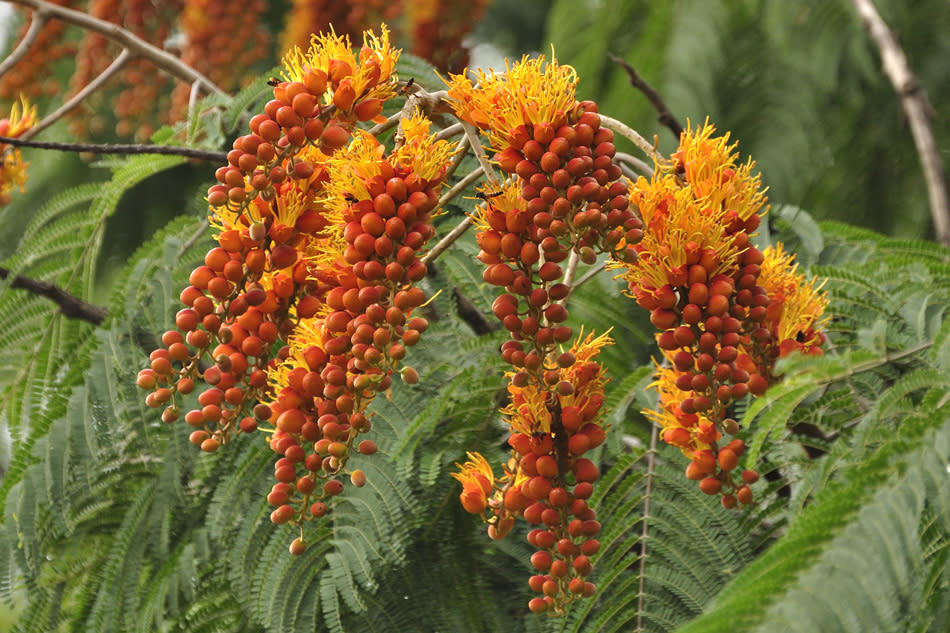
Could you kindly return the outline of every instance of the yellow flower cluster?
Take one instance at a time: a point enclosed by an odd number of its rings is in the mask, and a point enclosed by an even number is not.
[[[26,167],[30,164],[23,161],[21,153],[19,149],[0,142],[0,206],[4,205],[9,203],[12,190],[17,187],[23,192],[26,180]],[[0,120],[0,136],[11,138],[17,138],[37,123],[36,107],[30,105],[26,98],[21,96],[20,103],[14,103],[11,108],[9,116]]]
[[[572,67],[560,65],[552,55],[551,62],[546,62],[544,56],[533,58],[524,57],[512,66],[507,63],[504,75],[479,70],[474,82],[465,75],[450,75],[448,94],[458,117],[487,132],[493,148],[499,150],[510,145],[520,126],[546,125],[555,130],[566,122],[568,112],[575,107],[576,73]]]

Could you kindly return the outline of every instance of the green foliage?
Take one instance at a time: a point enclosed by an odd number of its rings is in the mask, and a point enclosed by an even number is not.
[[[602,110],[631,124],[647,138],[657,135],[665,153],[675,147],[676,139],[656,122],[656,115],[645,98],[630,86],[623,70],[608,61],[607,50],[626,59],[661,95],[682,124],[700,125],[707,117],[721,130],[731,132],[744,154],[754,157],[774,200],[808,209],[820,218],[846,221],[905,236],[922,237],[930,234],[927,195],[910,131],[905,124],[899,97],[881,70],[879,56],[868,37],[850,0],[742,0],[690,0],[674,3],[617,0],[595,3],[557,0],[549,13],[545,41],[552,42],[561,62],[575,66],[581,78],[579,95],[597,100]],[[950,94],[942,61],[950,52],[950,12],[941,0],[910,3],[897,0],[875,0],[874,4],[899,37],[910,64],[932,104],[946,103]],[[938,148],[950,145],[950,130],[946,117],[933,119]]]
[[[482,280],[470,235],[439,258],[426,282],[430,328],[408,359],[423,377],[418,386],[399,384],[373,404],[373,436],[380,453],[353,459],[368,474],[367,486],[342,494],[300,558],[288,555],[289,532],[270,523],[267,501],[273,457],[261,436],[242,437],[215,454],[199,453],[179,425],[163,425],[133,384],[160,332],[171,326],[179,291],[207,245],[207,222],[192,215],[175,219],[138,251],[113,281],[107,324],[101,327],[66,318],[49,302],[0,285],[0,414],[13,436],[13,452],[0,486],[0,594],[24,604],[15,631],[553,631],[943,631],[950,614],[950,487],[946,476],[950,454],[950,261],[946,250],[925,242],[893,239],[842,224],[816,223],[799,207],[776,207],[772,238],[786,240],[830,293],[829,345],[824,357],[784,361],[784,380],[763,398],[736,407],[750,449],[743,464],[766,475],[755,487],[758,505],[744,512],[726,510],[681,475],[686,461],[675,449],[651,448],[652,430],[637,410],[653,403],[644,389],[652,370],[651,326],[606,273],[586,283],[571,298],[573,325],[611,334],[618,344],[602,354],[612,380],[608,387],[610,438],[596,456],[603,473],[591,502],[604,526],[594,563],[598,597],[579,602],[565,620],[540,618],[526,612],[529,549],[522,524],[500,543],[488,539],[481,524],[460,509],[451,472],[469,449],[503,461],[505,436],[498,411],[507,399],[497,350],[505,335],[485,332],[469,308],[489,316],[493,293]],[[89,298],[104,256],[103,226],[130,187],[181,162],[176,158],[138,158],[116,164],[106,185],[77,187],[51,199],[34,217],[9,268]],[[731,29],[754,22],[774,35],[785,8],[758,12],[759,2],[736,3],[702,23],[697,2],[648,13],[646,2],[606,3],[644,21],[630,34],[595,10],[582,19],[613,34],[579,57],[592,78],[609,74],[600,57],[611,40],[631,57],[657,45],[663,29],[676,24],[673,41],[685,47],[692,27],[725,49]],[[259,95],[260,85],[241,93],[215,123],[223,135]],[[567,3],[557,2],[549,26],[568,37],[571,24]],[[828,4],[802,18],[841,26],[840,6]],[[405,66],[422,81],[428,69],[405,57]],[[704,62],[717,69],[735,50]]]

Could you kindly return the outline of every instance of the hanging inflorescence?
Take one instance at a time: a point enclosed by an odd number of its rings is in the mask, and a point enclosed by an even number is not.
[[[175,395],[191,393],[198,379],[208,385],[198,398],[200,408],[185,412],[184,421],[195,428],[190,439],[204,451],[214,451],[238,434],[266,430],[277,458],[274,474],[277,481],[269,495],[273,523],[301,525],[301,536],[291,544],[291,552],[302,553],[307,545],[302,525],[327,513],[327,499],[342,492],[344,474],[358,487],[366,481],[362,470],[349,468],[349,458],[357,452],[368,456],[377,450],[374,441],[360,438],[373,426],[366,409],[376,393],[389,389],[395,371],[412,383],[417,372],[401,365],[407,348],[417,343],[428,323],[411,313],[427,300],[416,285],[427,273],[419,254],[434,233],[430,218],[454,147],[429,135],[430,122],[419,113],[401,121],[402,145],[388,152],[372,135],[355,128],[357,122],[378,119],[383,101],[395,95],[393,67],[398,56],[384,30],[379,37],[369,34],[357,55],[344,37],[321,36],[307,54],[296,50],[285,58],[285,78],[274,87],[274,98],[250,122],[251,133],[237,139],[207,196],[218,243],[191,275],[173,329],[162,336],[165,347],[152,353],[150,367],[139,374],[139,385],[150,390],[148,405],[164,408],[163,419],[171,423],[180,416]]]
[[[604,442],[605,371],[597,357],[612,339],[568,327],[567,303],[578,268],[607,258],[629,285],[629,294],[650,312],[664,358],[657,371],[658,408],[645,414],[663,429],[663,438],[691,459],[686,475],[728,506],[751,503],[756,471],[737,468],[745,446],[741,439],[723,440],[739,432],[728,407],[749,394],[761,395],[772,382],[775,359],[792,352],[820,353],[823,297],[779,247],[760,251],[750,243],[766,199],[750,163],[739,166],[726,138],[713,138],[711,126],[684,133],[678,153],[658,165],[652,180],[629,181],[615,162],[614,136],[591,101],[577,101],[575,70],[543,58],[521,60],[499,75],[449,76],[447,98],[457,117],[486,136],[506,179],[476,190],[482,202],[472,215],[486,283],[501,289],[490,308],[511,336],[501,347],[510,402],[500,411],[509,429],[510,458],[497,471],[482,455],[472,452],[456,473],[464,509],[483,518],[493,539],[505,538],[519,517],[530,523],[532,611],[560,616],[572,602],[596,593],[590,578],[601,526],[588,503],[601,472],[587,453]],[[367,477],[350,459],[375,454],[370,403],[399,373],[408,384],[419,377],[403,360],[429,324],[413,312],[424,305],[425,248],[435,232],[431,221],[455,146],[430,134],[431,121],[420,111],[403,108],[394,147],[388,148],[359,124],[383,122],[382,107],[400,88],[394,70],[397,57],[384,26],[379,36],[369,32],[356,53],[345,36],[315,36],[309,51],[292,50],[265,110],[250,119],[250,133],[236,139],[207,196],[217,243],[191,275],[174,322],[137,381],[169,424],[182,417],[178,398],[202,386],[197,408],[184,412],[194,445],[212,453],[241,434],[265,431],[275,454],[271,521],[300,528],[289,550],[298,555],[307,548],[306,524],[328,513],[346,478],[359,487]]]
[[[657,340],[666,362],[658,368],[653,386],[659,394],[659,407],[643,413],[663,429],[662,438],[690,458],[685,476],[698,482],[702,491],[710,495],[721,494],[725,507],[753,503],[750,485],[759,479],[754,469],[736,470],[746,446],[742,439],[723,440],[740,432],[738,423],[728,415],[730,406],[749,395],[760,396],[777,378],[772,374],[776,359],[793,351],[820,355],[824,336],[820,331],[826,298],[796,270],[791,258],[779,247],[760,250],[749,241],[760,222],[766,200],[758,175],[752,176],[753,162],[738,165],[735,144],[728,145],[728,136],[713,138],[714,128],[708,124],[697,130],[686,130],[669,163],[659,165],[651,181],[641,178],[631,186],[630,195],[639,208],[645,225],[636,260],[616,264],[638,305],[650,311],[650,320],[658,330]]]
[[[600,474],[595,463],[583,455],[603,442],[604,369],[595,359],[602,347],[612,343],[608,336],[579,335],[568,351],[559,347],[574,338],[564,303],[570,292],[562,262],[593,264],[600,252],[625,260],[636,258],[632,247],[642,238],[642,223],[633,212],[620,168],[614,162],[613,133],[602,126],[595,102],[575,100],[576,77],[573,69],[540,59],[522,59],[502,76],[479,74],[477,86],[464,76],[452,76],[449,95],[460,118],[487,132],[499,166],[512,177],[476,217],[485,282],[505,289],[491,307],[512,338],[502,346],[502,358],[513,367],[507,374],[511,402],[503,411],[511,430],[512,457],[497,481],[485,459],[473,453],[456,476],[463,484],[462,502],[467,511],[485,516],[492,538],[503,538],[518,516],[536,526],[527,537],[536,550],[530,560],[537,573],[528,582],[540,595],[529,602],[532,611],[560,614],[575,598],[592,596],[596,587],[586,579],[593,572],[589,556],[597,552],[600,525],[587,501]]]

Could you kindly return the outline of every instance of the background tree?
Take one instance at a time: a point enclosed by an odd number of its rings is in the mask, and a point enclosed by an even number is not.
[[[597,596],[558,621],[526,614],[528,545],[521,534],[493,543],[457,504],[451,466],[472,449],[499,458],[504,437],[497,412],[505,400],[497,349],[504,338],[490,327],[493,295],[482,281],[470,235],[441,255],[426,282],[431,328],[414,352],[422,382],[376,401],[375,438],[382,449],[367,473],[372,484],[346,495],[312,548],[300,558],[286,556],[287,534],[267,521],[270,451],[256,441],[204,456],[144,405],[132,382],[160,333],[172,326],[178,290],[208,248],[204,195],[214,168],[173,156],[110,158],[90,165],[31,149],[27,191],[5,208],[7,280],[0,293],[2,416],[10,437],[3,481],[2,586],[18,604],[17,630],[577,630],[945,630],[950,602],[948,458],[948,251],[918,238],[929,235],[929,210],[919,163],[892,87],[880,72],[875,48],[848,2],[686,2],[661,5],[630,0],[578,11],[575,3],[551,2],[547,13],[510,22],[511,12],[536,10],[540,3],[495,3],[477,33],[495,33],[510,55],[555,44],[560,60],[578,69],[581,94],[648,135],[658,134],[664,154],[676,145],[607,53],[622,56],[657,87],[677,116],[698,123],[708,115],[759,163],[773,204],[763,240],[782,238],[825,283],[831,299],[830,348],[824,357],[788,363],[784,382],[736,415],[747,429],[748,463],[766,474],[750,513],[729,512],[683,479],[680,455],[651,445],[651,426],[637,411],[651,406],[652,326],[604,274],[584,283],[571,298],[571,317],[600,332],[612,327],[616,345],[601,354],[608,371],[609,438],[595,456],[604,475],[591,502],[604,526],[596,567]],[[273,51],[255,81],[237,94],[196,99],[184,123],[156,131],[151,142],[222,152],[262,107]],[[937,111],[947,102],[942,64],[948,8],[935,0],[925,10],[878,2]],[[53,283],[71,295],[109,309],[103,326],[71,317],[56,303],[16,286],[17,277]],[[406,56],[397,71],[433,91],[442,86],[426,63]],[[51,86],[70,76],[69,42],[78,47],[78,31],[65,43]],[[457,198],[437,229],[442,236],[472,205]],[[896,235],[889,237],[836,222],[813,223],[816,218],[847,220]],[[944,116],[933,124],[940,147],[948,146]],[[469,157],[451,183],[477,165]],[[45,136],[68,139],[62,123]],[[100,105],[95,112],[112,117],[120,108]],[[44,114],[60,99],[38,100]]]

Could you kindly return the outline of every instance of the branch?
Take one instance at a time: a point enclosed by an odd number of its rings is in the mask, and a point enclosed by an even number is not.
[[[84,99],[97,90],[131,60],[132,56],[127,50],[123,50],[115,60],[94,79],[53,112],[47,115],[35,125],[25,131],[19,138],[26,140],[38,134],[80,105]]]
[[[652,176],[654,169],[648,163],[629,154],[624,152],[617,152],[614,157],[615,162],[621,163],[621,167],[627,165],[633,170],[633,176],[632,181],[635,181],[637,176],[642,175],[648,178]]]
[[[109,315],[105,308],[90,304],[48,282],[40,281],[19,275],[15,275],[9,287],[24,289],[34,294],[48,298],[59,305],[61,311],[66,317],[80,319],[100,326]],[[11,274],[8,269],[0,267],[0,279],[7,279]]]
[[[894,34],[878,13],[872,0],[852,0],[864,25],[880,52],[884,72],[890,80],[902,102],[921,162],[927,187],[936,238],[941,245],[950,247],[950,204],[943,170],[930,122],[932,110],[922,88],[910,68],[907,59]]]
[[[488,180],[489,184],[496,188],[500,186],[500,182],[492,167],[478,138],[477,130],[470,124],[462,122],[463,129],[471,147]]]
[[[465,219],[463,220],[451,231],[434,246],[430,250],[421,260],[425,264],[429,264],[437,258],[462,235],[466,232],[473,222],[472,216],[466,215]],[[438,207],[442,206],[450,199],[466,188],[474,181],[483,175],[480,167],[469,174],[461,181],[449,192],[440,199]]]
[[[67,143],[24,140],[22,137],[13,138],[0,136],[0,144],[15,146],[73,152],[97,153],[102,154],[151,154],[174,155],[217,162],[227,162],[227,156],[225,152],[210,151],[176,146],[133,144],[105,144]]]
[[[638,148],[657,162],[663,160],[662,155],[657,152],[655,145],[650,143],[641,135],[635,130],[618,120],[600,113],[601,125],[620,135],[634,143]]]
[[[643,93],[658,112],[658,121],[662,124],[669,128],[678,141],[683,131],[683,128],[669,109],[661,97],[637,72],[634,68],[623,59],[608,52],[608,57],[615,63],[622,67],[626,72],[629,78],[631,85],[639,90]]]
[[[0,65],[0,76],[2,76],[17,64],[27,53],[41,30],[48,20],[47,12],[43,10],[36,10],[32,15],[29,29],[17,46]]]
[[[46,15],[97,33],[117,43],[134,56],[147,59],[160,69],[172,76],[187,83],[198,82],[207,92],[217,94],[229,99],[229,95],[201,73],[192,68],[173,55],[148,43],[129,31],[113,23],[95,18],[83,12],[70,9],[41,0],[10,0],[15,4],[22,5],[41,12]]]

